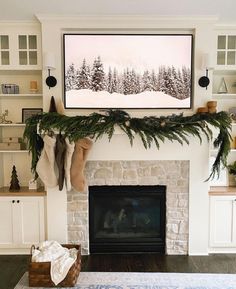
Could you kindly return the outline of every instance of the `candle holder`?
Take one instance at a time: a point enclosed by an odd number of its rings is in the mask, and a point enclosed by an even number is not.
[[[36,80],[32,80],[31,82],[30,80],[30,92],[33,93],[37,93],[38,92],[38,88],[37,81]]]

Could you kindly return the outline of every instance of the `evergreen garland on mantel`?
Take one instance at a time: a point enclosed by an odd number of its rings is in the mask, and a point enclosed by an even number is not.
[[[209,141],[213,139],[212,127],[216,128],[219,132],[217,137],[213,141],[214,146],[218,151],[211,173],[208,180],[216,176],[219,177],[221,168],[227,166],[227,157],[230,150],[231,133],[231,117],[224,111],[217,113],[199,113],[189,116],[183,116],[183,114],[157,117],[153,116],[140,118],[132,117],[126,112],[121,110],[105,110],[105,114],[97,113],[93,113],[87,116],[74,116],[72,117],[55,113],[44,113],[41,115],[36,115],[26,120],[26,127],[24,132],[24,136],[27,140],[29,150],[32,154],[32,162],[31,167],[32,171],[37,177],[36,168],[37,162],[40,156],[43,146],[43,141],[40,134],[50,133],[55,130],[61,132],[73,142],[84,137],[89,137],[96,140],[106,133],[110,141],[112,137],[116,126],[126,133],[132,146],[133,141],[136,136],[140,137],[146,149],[151,147],[154,142],[158,150],[160,146],[160,142],[164,142],[167,139],[173,141],[177,141],[182,145],[185,143],[189,144],[188,138],[190,135],[198,137],[201,144],[203,134]]]

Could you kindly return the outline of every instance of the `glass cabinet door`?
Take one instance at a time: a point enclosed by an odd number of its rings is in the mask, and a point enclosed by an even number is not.
[[[236,35],[220,35],[218,36],[217,49],[217,65],[236,65]]]
[[[37,45],[37,36],[35,35],[19,35],[18,38],[19,58],[19,64],[22,65],[36,65],[38,64]]]
[[[1,65],[10,65],[10,61],[9,48],[9,36],[7,35],[0,35],[0,61]]]

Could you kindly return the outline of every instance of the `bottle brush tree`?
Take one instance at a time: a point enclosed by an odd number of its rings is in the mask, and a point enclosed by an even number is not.
[[[13,165],[11,177],[10,186],[9,190],[12,191],[16,191],[20,190],[20,187],[18,178],[15,165]]]

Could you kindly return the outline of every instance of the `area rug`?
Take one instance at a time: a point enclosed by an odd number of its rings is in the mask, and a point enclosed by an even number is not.
[[[141,273],[127,272],[123,273],[117,272],[81,272],[78,279],[76,286],[71,288],[82,289],[236,289],[236,274],[209,274],[187,273]],[[25,273],[15,288],[16,289],[26,289],[33,288],[28,286],[28,273]],[[37,287],[37,289],[42,289],[41,287]]]

